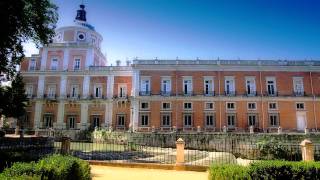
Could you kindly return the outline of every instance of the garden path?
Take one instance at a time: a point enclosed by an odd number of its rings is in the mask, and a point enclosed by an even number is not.
[[[204,180],[208,179],[208,173],[206,172],[181,171],[170,170],[154,169],[132,168],[122,167],[118,167],[102,166],[92,165],[91,168],[91,172],[93,179],[94,180],[101,180],[105,179],[110,180],[176,180],[180,179],[187,180]]]

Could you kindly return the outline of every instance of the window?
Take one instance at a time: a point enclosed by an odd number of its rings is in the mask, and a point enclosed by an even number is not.
[[[192,103],[188,102],[189,103],[184,103],[184,109],[187,110],[191,110],[192,108]]]
[[[86,36],[85,33],[81,32],[78,32],[77,35],[77,39],[81,41],[85,40]]]
[[[53,115],[45,115],[44,118],[44,128],[52,128],[53,126]]]
[[[141,90],[140,95],[150,95],[150,80],[146,78],[142,78],[141,81]]]
[[[163,102],[162,105],[162,109],[165,110],[171,109],[171,103],[167,102]]]
[[[71,90],[70,94],[72,98],[77,98],[79,94],[79,85],[71,85]]]
[[[55,98],[56,94],[56,85],[48,85],[48,92],[47,97],[50,98]]]
[[[257,120],[257,115],[255,114],[248,114],[248,126],[257,126],[258,125]]]
[[[125,126],[125,115],[117,115],[117,126]]]
[[[29,62],[29,70],[36,70],[36,60],[35,59],[31,59]]]
[[[279,119],[278,114],[269,114],[269,118],[270,126],[279,126]]]
[[[171,79],[167,78],[163,78],[161,84],[161,94],[164,95],[170,95],[171,91]]]
[[[269,110],[277,110],[277,103],[273,102],[270,102],[269,105]]]
[[[161,114],[161,126],[171,126],[171,114],[165,113],[166,114]]]
[[[299,110],[304,110],[305,108],[305,104],[303,103],[296,103],[296,109]]]
[[[94,115],[92,118],[92,126],[93,128],[100,127],[100,116]]]
[[[143,126],[149,126],[149,115],[147,114],[141,114],[140,117],[140,125]]]
[[[206,114],[205,117],[205,126],[207,126],[214,127],[215,125],[214,115],[212,114]]]
[[[69,116],[68,118],[67,125],[68,129],[74,129],[75,127],[76,118],[73,116]]]
[[[26,85],[26,91],[25,92],[28,98],[32,98],[33,94],[33,85]]]
[[[248,96],[255,96],[256,94],[256,89],[255,78],[253,77],[246,77],[246,92]]]
[[[229,110],[235,110],[236,106],[235,108],[235,103],[233,102],[227,102],[226,105],[227,106],[226,109]]]
[[[58,59],[57,58],[53,58],[51,61],[51,68],[49,69],[53,70],[57,70],[58,68]]]
[[[183,83],[183,91],[184,95],[192,95],[192,82],[191,78],[184,78]]]
[[[303,96],[304,94],[304,88],[303,81],[303,77],[294,77],[293,80],[294,94],[297,96]]]
[[[140,104],[140,108],[144,110],[149,109],[149,103],[147,102],[141,102]]]
[[[234,114],[227,114],[227,126],[230,127],[235,127],[236,125],[236,115]]]
[[[214,103],[212,102],[205,102],[205,108],[206,110],[210,110],[214,109]]]
[[[225,77],[225,95],[235,95],[235,82],[234,77]]]
[[[204,80],[204,95],[209,96],[214,95],[213,79],[212,77],[205,77]]]
[[[78,58],[74,60],[74,70],[79,70],[80,68],[80,59]]]
[[[102,96],[102,86],[100,85],[95,85],[94,88],[94,97],[97,98],[101,98]]]
[[[191,125],[192,127],[192,114],[184,114],[183,118],[184,116],[184,126],[190,127]]]
[[[248,110],[256,110],[256,103],[254,102],[249,102],[248,105]]]
[[[267,94],[271,96],[275,96],[276,94],[276,85],[275,78],[273,77],[268,77],[267,80]]]
[[[125,98],[127,95],[127,89],[126,85],[120,85],[118,91],[119,89],[118,93],[120,98]]]

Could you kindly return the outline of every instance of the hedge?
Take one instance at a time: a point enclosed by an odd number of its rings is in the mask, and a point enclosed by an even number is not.
[[[4,170],[2,174],[0,174],[0,179],[13,178],[20,179],[37,179],[60,180],[75,179],[86,180],[91,179],[90,174],[90,167],[88,162],[82,160],[71,156],[56,155],[52,155],[47,157],[40,160],[36,163],[35,162],[27,163],[14,163],[11,167]]]
[[[262,180],[275,179],[320,179],[320,162],[300,162],[278,161],[262,161],[256,162],[248,166],[232,165],[211,165],[209,175],[209,180],[221,179],[222,180],[227,180],[231,179],[236,180],[249,180],[264,179]]]

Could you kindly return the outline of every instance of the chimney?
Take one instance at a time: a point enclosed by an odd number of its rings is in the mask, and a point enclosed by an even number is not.
[[[121,61],[119,60],[117,60],[116,63],[117,66],[120,66],[121,65]]]
[[[127,60],[126,63],[127,66],[130,66],[131,65],[131,61],[129,60]]]

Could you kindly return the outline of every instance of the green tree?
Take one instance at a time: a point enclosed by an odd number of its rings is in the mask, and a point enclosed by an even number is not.
[[[3,108],[3,112],[1,113],[7,117],[12,117],[16,119],[17,119],[17,126],[21,126],[22,124],[21,122],[24,118],[26,111],[25,109],[27,105],[28,101],[27,97],[25,93],[24,84],[22,76],[18,73],[17,73],[12,82],[11,86],[6,87],[4,91],[4,95],[6,96],[6,101],[7,101]]]
[[[20,64],[20,63],[24,57],[23,47],[22,43],[31,40],[38,46],[41,44],[47,44],[54,35],[54,30],[58,17],[57,10],[57,6],[53,4],[50,0],[0,0],[0,21],[1,25],[0,42],[0,74],[6,74],[9,79],[13,78],[16,71],[16,66]]]

